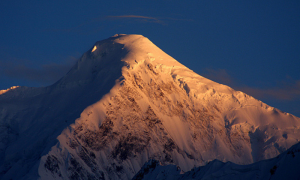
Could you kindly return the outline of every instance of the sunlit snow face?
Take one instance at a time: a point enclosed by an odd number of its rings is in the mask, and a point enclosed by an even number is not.
[[[9,91],[20,87],[18,86],[13,86],[5,90],[0,90],[0,95],[5,93]]]
[[[94,52],[97,48],[97,46],[95,45],[91,52]]]

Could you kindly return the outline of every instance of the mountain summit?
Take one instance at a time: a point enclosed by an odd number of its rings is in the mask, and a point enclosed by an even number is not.
[[[203,165],[212,160],[217,159],[224,162],[229,161],[239,164],[247,164],[276,156],[299,141],[300,133],[300,119],[296,117],[269,106],[240,91],[236,91],[226,85],[218,84],[195,73],[165,53],[145,37],[138,35],[116,35],[105,40],[97,42],[90,50],[85,53],[71,70],[61,79],[53,85],[43,88],[32,88],[18,87],[0,95],[0,119],[2,131],[0,135],[1,140],[0,175],[1,179],[15,178],[20,179],[30,179],[40,177],[40,179],[130,179],[140,170],[143,165],[151,159],[155,159],[163,165],[176,164],[184,171],[188,171],[197,166]]]

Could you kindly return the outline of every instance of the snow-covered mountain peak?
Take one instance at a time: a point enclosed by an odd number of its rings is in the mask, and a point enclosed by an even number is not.
[[[150,62],[155,61],[154,66],[160,66],[160,68],[165,70],[169,70],[173,69],[174,73],[178,69],[187,69],[187,68],[165,53],[155,45],[147,38],[141,35],[129,35],[119,34],[104,40],[96,42],[94,46],[84,54],[69,72],[57,84],[64,87],[80,85],[86,84],[96,79],[101,79],[104,77],[99,77],[99,71],[102,76],[102,72],[113,73],[120,72],[124,66],[128,69],[132,69],[145,61],[149,61]]]
[[[236,91],[229,87],[212,81],[197,74],[177,61],[157,47],[147,38],[140,35],[117,35],[105,40],[97,42],[78,62],[76,66],[63,78],[62,82],[70,83],[73,79],[82,86],[89,84],[96,89],[104,86],[102,82],[114,82],[108,92],[96,103],[86,108],[76,122],[63,131],[58,138],[59,142],[48,154],[42,158],[38,173],[45,179],[65,177],[89,178],[102,177],[106,179],[130,179],[142,166],[148,159],[156,159],[164,164],[173,163],[178,165],[185,171],[214,159],[218,159],[222,161],[230,161],[241,164],[247,164],[276,156],[300,140],[300,119],[283,113],[242,92]],[[80,166],[81,171],[77,172]],[[52,170],[54,164],[56,168]]]
[[[165,53],[144,36],[119,34],[104,40],[96,42],[78,61],[64,77],[51,86],[43,88],[18,88],[16,92],[12,90],[0,96],[0,136],[0,179],[17,179],[37,177],[37,171],[41,179],[131,179],[150,158],[158,160],[163,164],[176,163],[182,170],[186,171],[212,160],[230,161],[241,164],[246,164],[273,157],[277,155],[300,140],[300,119],[282,112],[265,104],[242,92],[236,91],[229,87],[212,81],[197,74]]]

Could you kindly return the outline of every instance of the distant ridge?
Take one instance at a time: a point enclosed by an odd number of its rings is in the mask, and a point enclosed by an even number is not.
[[[132,180],[150,180],[154,179],[159,180],[186,180],[199,179],[203,180],[207,179],[212,180],[236,179],[251,180],[256,179],[260,180],[271,179],[276,179],[280,180],[285,179],[295,180],[296,179],[300,179],[300,175],[299,171],[300,165],[300,143],[296,144],[275,158],[264,160],[248,165],[239,165],[229,162],[225,163],[218,160],[211,161],[207,165],[194,168],[190,171],[183,173],[178,166],[172,165],[165,166],[161,166],[158,161],[151,160],[145,164]]]

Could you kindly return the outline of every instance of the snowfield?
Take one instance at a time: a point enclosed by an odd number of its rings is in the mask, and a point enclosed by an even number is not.
[[[80,58],[76,65],[61,79],[51,86],[39,88],[17,87],[3,92],[0,97],[0,179],[132,179],[147,161],[154,159],[162,165],[176,164],[182,172],[186,172],[198,166],[202,166],[215,159],[218,163],[230,161],[234,163],[244,165],[275,157],[300,141],[300,119],[294,116],[267,105],[244,93],[205,78],[195,73],[165,53],[145,37],[138,35],[116,35],[105,40],[98,42]]]

